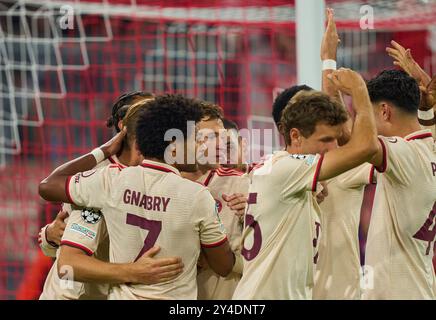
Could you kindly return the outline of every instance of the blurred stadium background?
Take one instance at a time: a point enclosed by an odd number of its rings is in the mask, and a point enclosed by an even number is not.
[[[295,1],[285,0],[87,0],[65,1],[16,1],[0,0],[0,299],[33,299],[38,297],[46,274],[52,262],[39,253],[37,239],[39,228],[51,220],[61,206],[43,202],[37,194],[37,183],[56,166],[66,160],[84,153],[108,139],[112,133],[104,126],[113,102],[121,93],[134,90],[143,90],[156,93],[175,92],[212,101],[223,106],[226,116],[235,121],[243,128],[273,128],[270,112],[274,93],[297,83]],[[436,73],[436,2],[432,0],[367,1],[333,0],[325,3],[334,9],[341,40],[337,65],[350,67],[361,72],[367,78],[392,65],[392,61],[384,52],[391,38],[411,49],[416,60],[430,73]],[[373,192],[371,187],[367,192],[362,211],[361,236],[363,249],[368,224]],[[374,8],[374,29],[360,30],[360,7],[367,4]]]

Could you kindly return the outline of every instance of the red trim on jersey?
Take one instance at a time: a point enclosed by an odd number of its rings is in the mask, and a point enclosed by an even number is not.
[[[68,246],[77,248],[83,250],[86,254],[90,256],[93,255],[93,251],[92,251],[86,247],[80,244],[70,241],[66,240],[62,240],[61,243],[61,247],[62,245],[66,245]]]
[[[168,168],[161,166],[156,165],[147,163],[142,163],[141,166],[143,167],[152,169],[165,172],[168,173],[177,173],[172,170]]]
[[[387,168],[387,149],[384,142],[381,138],[378,138],[379,142],[380,141],[382,148],[383,156],[382,163],[382,167],[380,168],[376,166],[374,166],[377,171],[381,173],[385,172]]]
[[[263,160],[262,162],[256,163],[254,163],[250,164],[250,165],[248,169],[248,173],[250,173],[255,170],[261,168],[264,164]]]
[[[374,173],[375,168],[373,164],[371,167],[369,178],[369,184],[376,184],[376,182],[374,182],[374,177],[375,171]]]
[[[321,166],[325,155],[321,154],[317,164],[315,173],[312,184],[312,192],[315,192],[316,190],[318,179],[320,172]]]
[[[227,235],[225,238],[215,243],[209,244],[202,244],[200,245],[204,248],[212,248],[217,247],[221,245],[227,241]]]
[[[107,158],[112,164],[117,165],[120,167],[122,168],[120,169],[126,168],[126,166],[125,166],[119,162],[115,161],[112,157],[113,156],[111,156]]]
[[[223,168],[218,168],[216,171],[217,175],[220,176],[242,176],[244,173],[241,172],[233,169],[227,169],[223,170]]]
[[[215,170],[211,170],[209,173],[209,174],[203,184],[204,186],[208,186],[215,172]]]
[[[425,139],[423,138],[433,137],[432,133],[428,132],[429,133],[425,133],[414,136],[411,137],[406,139],[408,141],[419,139]]]
[[[122,167],[118,164],[113,164],[108,166],[110,167],[108,168],[116,168],[120,171],[122,171],[123,167]]]
[[[65,192],[68,199],[71,204],[75,204],[71,196],[69,188],[70,180],[71,180],[73,176],[69,176],[66,181],[65,184]]]

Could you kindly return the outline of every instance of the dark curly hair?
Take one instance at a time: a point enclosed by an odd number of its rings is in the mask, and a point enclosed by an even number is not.
[[[223,110],[219,105],[206,101],[200,101],[201,106],[203,114],[203,117],[205,121],[210,120],[214,120],[219,119],[223,120],[224,116]]]
[[[417,83],[415,79],[411,77],[405,72],[401,70],[384,70],[374,78],[367,82],[367,86],[371,102],[376,103],[383,101],[389,102],[404,112],[410,114],[416,115],[420,101],[420,91]]]
[[[118,126],[119,121],[123,119],[131,105],[143,98],[150,98],[154,97],[154,94],[146,92],[140,91],[135,91],[126,93],[118,97],[112,108],[111,116],[107,119],[106,124],[107,128],[115,127],[116,132],[120,132],[120,128]]]
[[[155,158],[163,161],[166,149],[170,142],[164,140],[165,133],[171,129],[179,129],[187,139],[187,121],[199,122],[203,116],[201,106],[201,102],[197,100],[183,97],[182,95],[168,94],[155,97],[155,99],[145,101],[147,107],[142,110],[137,122],[136,135],[138,147],[142,155],[147,158]]]
[[[279,123],[282,115],[282,112],[285,108],[288,103],[294,96],[294,95],[303,90],[309,91],[314,90],[314,89],[306,85],[296,85],[286,89],[279,94],[274,101],[272,107],[272,115],[277,128],[279,127]]]
[[[317,91],[309,91],[307,92],[301,92],[290,101],[282,112],[282,116],[280,121],[282,125],[282,134],[287,145],[291,145],[291,140],[289,134],[290,130],[293,128],[299,129],[302,135],[307,138],[314,133],[317,124],[322,123],[332,126],[340,125],[346,122],[348,118],[347,113],[341,104],[331,98],[327,94]]]

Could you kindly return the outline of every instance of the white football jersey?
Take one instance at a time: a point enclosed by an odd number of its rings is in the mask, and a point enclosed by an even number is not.
[[[139,166],[122,169],[118,166],[112,165],[102,169],[79,173],[71,177],[66,186],[71,202],[81,206],[100,208],[106,221],[110,242],[110,262],[115,263],[128,263],[139,259],[141,255],[154,246],[159,245],[162,249],[155,257],[181,257],[184,264],[184,270],[176,279],[163,283],[153,285],[125,284],[111,286],[109,299],[197,299],[196,268],[201,246],[206,247],[218,246],[228,240],[217,215],[215,202],[210,193],[204,186],[181,177],[179,171],[170,165],[146,160]]]
[[[285,151],[281,151],[276,153],[251,173],[251,183],[249,187],[248,207],[246,211],[242,253],[244,260],[244,268],[243,275],[233,295],[233,299],[311,299],[314,280],[314,268],[317,258],[317,248],[319,241],[320,231],[319,208],[312,193],[316,190],[318,176],[323,157],[322,155],[292,155]]]
[[[382,168],[376,168],[381,173],[378,177],[374,205],[368,235],[365,266],[368,271],[365,278],[367,287],[362,298],[369,299],[436,299],[436,281],[434,268],[432,262],[436,230],[436,144],[429,130],[422,130],[404,137],[379,137],[384,153]]]

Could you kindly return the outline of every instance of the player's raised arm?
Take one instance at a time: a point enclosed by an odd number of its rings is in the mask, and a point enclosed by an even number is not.
[[[154,247],[145,252],[142,257],[135,262],[131,263],[114,263],[104,262],[86,254],[86,252],[77,248],[63,245],[60,250],[60,254],[58,258],[58,273],[61,278],[65,278],[72,276],[74,281],[97,283],[119,284],[124,283],[137,283],[149,285],[172,280],[178,276],[183,270],[184,266],[180,258],[153,258],[160,251],[160,247]],[[67,275],[65,273],[72,269],[73,275]]]
[[[58,167],[46,178],[39,183],[39,195],[47,201],[71,203],[71,199],[67,194],[65,185],[69,177],[77,173],[90,170],[96,166],[96,164],[112,155],[116,154],[121,148],[126,133],[126,129],[120,132],[110,140],[97,149],[92,152],[70,161]]]
[[[342,68],[330,74],[329,78],[336,87],[344,93],[351,95],[356,113],[352,135],[349,142],[344,146],[330,151],[325,154],[323,162],[320,169],[319,180],[326,180],[336,176],[374,158],[382,164],[382,152],[381,147],[377,139],[377,134],[374,115],[365,82],[359,74],[349,69]]]
[[[420,124],[423,129],[428,129],[432,130],[433,136],[436,137],[436,75],[434,75],[430,82],[426,87],[420,86],[421,96],[420,104],[418,110],[418,120]]]
[[[394,60],[393,64],[403,69],[406,73],[417,81],[421,92],[421,99],[419,107],[418,116],[419,122],[424,129],[430,128],[435,136],[435,122],[436,104],[432,94],[436,91],[436,82],[435,77],[431,78],[420,66],[414,59],[410,49],[406,49],[397,42],[392,40],[391,43],[392,47],[387,47],[386,50],[389,56],[391,56]]]
[[[426,87],[432,78],[425,72],[413,58],[412,54],[410,49],[406,49],[398,43],[392,39],[391,43],[392,47],[387,47],[386,50],[389,56],[391,56],[394,60],[393,64],[401,68],[418,82],[419,85]]]
[[[328,78],[331,73],[336,69],[337,53],[337,49],[340,42],[339,36],[337,32],[333,9],[327,7],[326,12],[327,26],[322,41],[321,46],[322,74],[322,91],[341,104],[348,113],[348,111],[346,107],[341,93]],[[349,118],[343,126],[343,130],[342,135],[338,141],[339,145],[343,145],[349,141],[353,124],[351,114]]]
[[[327,26],[322,40],[321,47],[321,59],[323,64],[322,71],[322,91],[338,101],[343,104],[342,96],[340,91],[336,88],[328,78],[328,75],[332,73],[336,68],[337,52],[337,48],[340,42],[335,23],[333,10],[329,8],[326,9]]]

